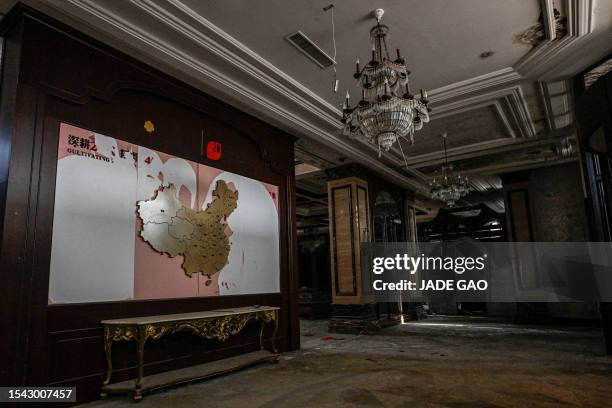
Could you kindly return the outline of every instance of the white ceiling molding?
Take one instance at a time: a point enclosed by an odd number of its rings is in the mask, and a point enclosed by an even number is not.
[[[545,23],[544,25],[545,33],[547,40],[550,40],[556,38],[555,22],[554,9],[554,0],[540,0],[543,19]]]
[[[569,82],[569,81],[546,82],[547,92],[551,106],[551,111],[553,115],[552,119],[556,129],[570,125],[572,122],[573,117],[572,106],[573,96]]]
[[[572,109],[573,103],[572,104],[573,96],[569,81],[555,81],[553,82],[538,82],[541,100],[545,108],[546,118],[549,129],[551,131],[568,126],[572,123],[573,119]]]
[[[531,138],[535,137],[537,133],[529,110],[527,106],[521,86],[518,85],[508,88],[509,93],[504,96],[504,98],[508,104],[511,112],[518,126],[518,128],[521,133],[522,137]]]
[[[470,179],[470,184],[476,191],[484,193],[493,190],[498,190],[502,188],[502,181],[499,177],[495,176],[477,176]]]
[[[515,121],[516,126],[521,133],[521,137],[535,137],[537,133],[528,108],[525,99],[521,86],[517,84],[511,86],[503,88],[499,88],[485,92],[480,92],[479,94],[451,102],[447,102],[440,105],[432,103],[433,111],[430,116],[432,120],[443,117],[465,112],[485,106],[494,105],[503,123],[511,137],[516,137],[515,133],[510,124],[505,110],[501,108],[500,102],[505,101],[509,108],[509,113]]]
[[[585,39],[593,30],[592,18],[594,0],[567,0],[567,34],[561,38],[556,38],[555,22],[553,17],[554,13],[553,0],[542,0],[542,7],[545,16],[544,20],[547,37],[544,41],[515,64],[514,69],[525,77],[529,77],[535,79],[552,78],[559,67],[561,61],[566,58],[570,58],[573,51],[580,47]]]
[[[576,162],[578,161],[578,157],[569,157],[571,158],[550,160],[550,159],[531,160],[526,160],[507,163],[499,165],[493,165],[479,168],[475,170],[468,170],[462,171],[462,174],[469,175],[473,174],[482,175],[498,175],[506,173],[527,170],[548,166]]]
[[[569,0],[569,13],[568,18],[569,28],[569,34],[573,36],[583,36],[593,32],[593,14],[594,0]]]
[[[500,101],[495,101],[493,105],[499,118],[504,126],[510,138],[515,139],[516,139],[516,135],[503,108],[502,107]],[[520,127],[520,124],[516,125]]]
[[[483,94],[460,100],[462,101],[448,102],[443,105],[435,107],[430,114],[430,120],[439,119],[491,106],[501,115],[507,120],[507,118],[500,103],[501,99],[507,95],[505,94],[499,96],[499,92],[492,92]],[[507,132],[512,137],[516,137],[513,131],[510,127]]]
[[[537,83],[541,104],[544,106],[545,113],[546,123],[548,131],[554,131],[556,127],[554,119],[554,115],[551,104],[550,96],[548,92],[548,88],[545,82],[539,81]]]
[[[486,92],[493,88],[510,84],[514,84],[524,78],[512,67],[503,68],[503,69],[451,84],[432,90],[428,92],[428,97],[433,106],[445,106],[441,102],[447,101],[473,94],[482,92]]]

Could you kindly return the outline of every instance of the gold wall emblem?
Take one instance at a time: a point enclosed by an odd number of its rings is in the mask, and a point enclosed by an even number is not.
[[[149,120],[148,120],[144,122],[144,128],[147,133],[151,133],[155,131],[155,127],[153,122]]]

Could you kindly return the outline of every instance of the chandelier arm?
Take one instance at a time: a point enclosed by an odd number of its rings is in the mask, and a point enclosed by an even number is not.
[[[361,68],[359,72],[354,74],[354,78],[356,79],[356,83],[359,83],[362,79],[364,71],[366,71],[368,67],[367,68],[367,63],[365,66]]]

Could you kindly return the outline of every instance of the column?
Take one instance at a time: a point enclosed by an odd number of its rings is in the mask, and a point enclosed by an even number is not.
[[[329,224],[332,285],[332,295],[333,311],[329,326],[329,332],[348,333],[361,333],[374,331],[379,328],[376,316],[374,299],[366,282],[362,282],[361,270],[360,243],[370,241],[371,214],[370,213],[367,182],[359,178],[353,177],[348,177],[328,182]]]

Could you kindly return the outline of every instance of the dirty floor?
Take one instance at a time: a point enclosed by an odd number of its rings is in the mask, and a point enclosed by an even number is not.
[[[279,363],[262,365],[222,377],[146,396],[138,407],[207,407],[214,408],[275,407],[455,407],[612,407],[612,357],[605,356],[600,332],[596,329],[520,326],[472,317],[431,317],[426,320],[388,328],[375,335],[329,335],[326,330],[327,321],[302,321],[302,350],[283,354]],[[91,408],[135,406],[131,400],[124,398],[111,398],[90,404]]]

